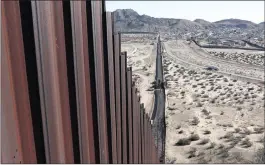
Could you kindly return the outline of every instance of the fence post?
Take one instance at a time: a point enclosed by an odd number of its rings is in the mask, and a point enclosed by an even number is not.
[[[127,69],[127,98],[128,114],[128,126],[129,146],[128,144],[129,150],[129,161],[128,163],[132,164],[133,162],[133,111],[132,113],[133,108],[132,87],[132,69],[131,67]]]
[[[2,146],[1,153],[1,163],[37,163],[33,130],[32,121],[32,117],[29,96],[27,77],[26,70],[24,49],[22,33],[20,10],[18,1],[2,1],[1,12],[2,26],[1,31],[2,35],[1,36],[1,60],[1,89],[3,94],[1,100],[1,142]]]

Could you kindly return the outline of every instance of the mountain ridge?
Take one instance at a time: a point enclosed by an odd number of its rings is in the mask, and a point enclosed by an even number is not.
[[[118,9],[114,11],[115,30],[118,31],[156,31],[154,32],[163,31],[171,32],[180,31],[192,31],[209,29],[216,28],[231,28],[250,29],[264,27],[264,22],[257,24],[247,20],[235,19],[224,19],[219,21],[211,22],[207,21],[203,19],[196,19],[193,21],[185,19],[169,18],[158,18],[149,16],[144,14],[140,15],[132,9]]]

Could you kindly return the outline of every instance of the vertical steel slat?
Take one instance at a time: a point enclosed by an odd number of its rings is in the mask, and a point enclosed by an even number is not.
[[[128,115],[128,126],[129,146],[128,144],[129,150],[129,162],[127,163],[133,163],[133,122],[132,124],[133,120],[132,105],[132,69],[131,67],[127,69],[127,98],[128,112],[127,117]]]
[[[108,66],[109,86],[109,94],[110,106],[109,104],[111,119],[111,129],[112,149],[112,163],[116,164],[117,162],[117,137],[116,132],[117,134],[116,127],[115,100],[115,84],[114,79],[115,81],[114,70],[114,49],[113,36],[112,21],[113,23],[112,17],[112,13],[110,12],[106,12],[106,18],[107,38],[107,47],[108,57],[107,55]]]
[[[63,9],[61,1],[32,1],[32,6],[34,25],[34,32],[36,48],[38,72],[39,77],[40,95],[42,107],[41,105],[44,128],[45,148],[47,163],[73,163],[73,151],[69,104],[67,77],[66,61],[63,16]]]
[[[133,82],[132,91],[132,95],[133,101],[132,99],[133,106],[132,110],[133,116],[133,144],[133,158],[134,162],[132,162],[138,164],[138,142],[137,125],[137,113],[136,115],[137,109],[137,97],[135,85]]]
[[[95,158],[95,153],[94,138],[98,138],[94,134],[93,122],[98,122],[93,118],[92,109],[91,93],[90,72],[89,62],[88,41],[87,27],[86,10],[86,1],[71,1],[71,13],[73,44],[75,75],[75,80],[77,85],[76,91],[78,119],[79,130],[80,156],[81,163],[96,163]]]
[[[24,49],[22,34],[22,31],[20,15],[19,2],[15,1],[1,1],[2,26],[1,47],[2,45],[1,53],[2,57],[1,64],[1,87],[2,91],[1,98],[1,145],[2,143],[1,152],[1,163],[37,163],[33,130],[29,99],[27,78],[26,71]]]
[[[117,163],[122,163],[122,143],[121,126],[121,115],[120,98],[120,63],[119,59],[120,53],[120,34],[116,34],[115,36],[114,34],[114,65],[115,83],[115,97],[116,115],[116,122],[117,128],[116,126],[117,134]]]
[[[144,157],[145,159],[144,154],[145,154],[144,145],[145,141],[144,140],[144,104],[142,104],[142,106],[141,113],[142,111],[141,118],[141,129],[142,143],[142,163],[144,163]]]
[[[148,131],[148,149],[149,153],[148,151],[148,156],[149,160],[148,158],[149,163],[152,163],[152,157],[151,159],[152,156],[151,151],[152,153],[151,144],[152,146],[151,140],[152,136],[151,132],[152,132],[150,125],[150,121],[148,117],[147,121]]]
[[[142,139],[143,141],[142,134],[142,105],[140,102],[140,107],[139,112],[140,116],[139,114],[140,119],[139,117],[140,123],[139,121],[140,125],[140,130],[139,128],[140,135],[139,133],[140,141],[140,162],[143,163],[142,160],[143,157],[142,156],[143,152],[142,147]]]
[[[126,57],[126,52],[122,52],[120,58],[120,71],[121,89],[121,106],[122,124],[122,142],[123,150],[122,148],[123,154],[122,158],[123,160],[123,164],[127,164],[128,163],[127,154],[128,156],[127,147],[127,141],[128,143],[127,136],[127,114],[126,99],[127,101],[126,94],[126,65],[127,59],[126,61],[127,55]]]
[[[103,13],[102,8],[102,1],[92,1],[87,3],[91,3],[92,23],[93,36],[94,52],[95,71],[96,91],[97,105],[98,121],[99,143],[100,159],[100,163],[108,163],[109,161],[108,139],[107,128],[106,102],[105,89],[104,63],[103,44],[103,39],[102,18]]]
[[[138,158],[139,164],[143,163],[141,161],[141,128],[140,113],[140,95],[138,95],[137,98],[138,102],[137,103],[137,108],[138,106],[137,110],[137,114],[138,128],[137,132],[138,134],[138,154],[139,154]]]

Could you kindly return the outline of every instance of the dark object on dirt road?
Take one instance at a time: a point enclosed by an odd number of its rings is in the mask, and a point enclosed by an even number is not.
[[[209,66],[204,69],[208,70],[213,71],[218,71],[219,69],[217,67],[211,66]]]

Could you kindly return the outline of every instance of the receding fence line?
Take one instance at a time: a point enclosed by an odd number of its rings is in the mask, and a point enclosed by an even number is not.
[[[3,56],[1,67],[2,91],[1,114],[1,163],[159,163],[158,151],[156,147],[149,115],[145,112],[144,105],[140,103],[140,97],[135,84],[132,80],[132,69],[127,67],[127,52],[121,52],[121,33],[114,34],[112,13],[105,11],[105,1],[34,1],[30,2],[2,1],[2,48],[1,52]]]

